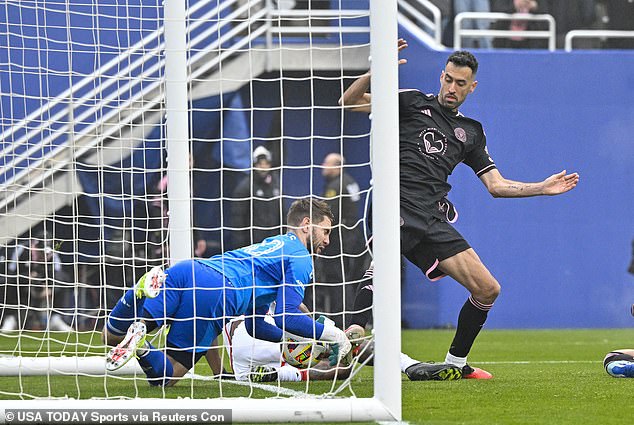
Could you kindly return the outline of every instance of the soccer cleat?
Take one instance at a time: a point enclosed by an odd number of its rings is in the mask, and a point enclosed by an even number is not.
[[[256,366],[252,367],[249,373],[249,378],[251,382],[272,382],[278,380],[278,374],[276,369],[272,367],[262,365],[260,366]]]
[[[634,362],[623,360],[619,360],[610,362],[605,368],[608,374],[614,377],[621,378],[630,378],[634,377]]]
[[[133,322],[130,326],[124,339],[116,346],[109,351],[106,357],[106,369],[109,371],[114,371],[119,369],[125,365],[129,360],[135,357],[137,349],[145,345],[146,337],[146,325],[142,322]]]
[[[18,326],[17,319],[13,316],[7,316],[2,324],[2,326],[0,329],[2,331],[10,331],[17,330]]]
[[[463,367],[462,371],[462,375],[463,379],[490,379],[494,378],[492,374],[482,369],[472,367],[467,364]]]
[[[428,380],[443,381],[457,380],[462,378],[462,372],[460,368],[454,365],[443,363],[427,363],[419,362],[408,367],[405,371],[405,373],[411,381],[426,381]]]
[[[135,294],[137,298],[141,298],[145,297],[150,298],[154,298],[158,296],[161,288],[164,284],[166,277],[166,275],[160,266],[155,266],[141,277],[137,283],[136,286]]]
[[[75,330],[69,325],[57,314],[52,314],[49,320],[48,326],[48,330],[55,331],[71,332]]]

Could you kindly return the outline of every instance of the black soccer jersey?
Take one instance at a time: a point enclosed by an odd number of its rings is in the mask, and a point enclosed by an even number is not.
[[[399,94],[400,148],[400,196],[401,208],[406,210],[410,215],[432,214],[444,220],[448,220],[445,199],[452,186],[447,181],[454,168],[461,162],[467,164],[479,176],[496,167],[486,148],[486,138],[479,122],[440,106],[436,96],[424,94],[417,90],[401,90]]]

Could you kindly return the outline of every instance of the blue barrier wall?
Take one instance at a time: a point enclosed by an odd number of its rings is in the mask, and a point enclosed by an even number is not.
[[[461,213],[457,226],[502,285],[502,293],[489,316],[487,328],[625,327],[634,325],[629,309],[634,299],[634,277],[626,272],[632,253],[631,246],[634,234],[634,107],[631,102],[634,95],[634,52],[587,51],[570,53],[481,51],[476,53],[480,63],[477,88],[461,109],[465,114],[481,121],[486,131],[489,151],[505,178],[524,181],[538,181],[563,169],[580,172],[580,184],[573,192],[557,197],[541,197],[525,199],[493,199],[469,168],[461,165],[450,178],[453,189],[449,195]],[[448,277],[434,284],[426,281],[414,266],[405,268],[403,318],[413,327],[455,325],[458,312],[467,297],[467,291]],[[426,92],[438,92],[440,74],[448,53],[430,51],[409,38],[410,47],[401,54],[410,61],[400,69],[400,87],[417,87]]]

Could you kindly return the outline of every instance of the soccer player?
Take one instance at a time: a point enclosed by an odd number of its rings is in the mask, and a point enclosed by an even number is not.
[[[349,376],[351,367],[342,366],[331,366],[327,355],[318,357],[319,362],[309,369],[299,369],[284,362],[282,354],[282,342],[272,342],[254,338],[248,333],[243,316],[229,322],[225,325],[222,333],[225,347],[230,360],[235,379],[239,381],[268,382],[276,381],[289,382],[312,380],[323,380],[344,379]],[[272,315],[267,315],[264,320],[269,323],[275,323]]]
[[[324,380],[345,379],[349,377],[351,370],[351,366],[340,365],[332,366],[328,360],[328,353],[316,364],[308,369],[299,369],[284,362],[281,352],[282,344],[262,340],[251,337],[247,331],[242,317],[230,321],[224,326],[223,333],[224,342],[231,364],[235,379],[240,381],[269,382],[275,381],[286,382],[313,380]],[[455,368],[450,365],[419,362],[402,353],[400,357],[401,369],[411,380],[448,380],[448,374],[457,377]],[[363,329],[354,324],[346,330],[346,334],[356,348],[354,353],[359,353],[359,361],[364,362],[373,352],[372,344],[364,337]],[[274,319],[268,314],[265,320],[270,322]]]
[[[565,170],[551,176],[540,182],[528,183],[509,180],[502,176],[487,151],[485,135],[481,124],[459,112],[459,108],[477,86],[476,76],[478,63],[474,55],[466,51],[457,51],[450,55],[440,76],[440,89],[438,95],[428,95],[414,89],[399,91],[401,253],[421,269],[431,281],[449,275],[471,292],[459,314],[456,332],[445,359],[446,362],[463,368],[463,378],[488,379],[493,375],[483,370],[470,367],[467,363],[467,356],[500,291],[500,285],[467,242],[452,225],[458,218],[458,213],[446,196],[451,188],[446,179],[461,161],[471,168],[492,196],[504,198],[562,194],[572,190],[580,180],[577,173],[567,174]],[[352,111],[371,112],[370,74],[367,73],[356,80],[344,93],[339,103]],[[371,286],[361,283],[359,294],[371,305]],[[399,51],[407,47],[406,40],[398,39]],[[406,64],[406,59],[400,59],[398,64]]]
[[[136,355],[151,385],[172,386],[204,355],[211,352],[212,343],[221,332],[224,322],[228,318],[246,315],[245,325],[249,334],[260,339],[276,342],[282,341],[285,331],[304,337],[317,339],[337,345],[339,361],[348,354],[352,346],[344,332],[333,325],[315,322],[299,309],[304,296],[305,285],[311,282],[313,270],[311,254],[318,254],[328,245],[333,216],[327,204],[320,200],[300,199],[292,204],[286,217],[290,230],[287,234],[268,238],[260,243],[204,259],[186,260],[177,263],[163,272],[160,267],[153,268],[131,289],[120,299],[108,318],[102,336],[106,344],[119,344],[107,353],[106,366],[108,370],[117,370]],[[166,343],[167,353],[154,349],[146,340],[146,333],[164,325],[170,325]],[[274,315],[275,325],[265,322],[264,318],[274,300],[276,304]]]
[[[618,349],[620,350],[615,350],[607,354],[604,359],[604,368],[609,375],[620,378],[634,378],[634,349]]]

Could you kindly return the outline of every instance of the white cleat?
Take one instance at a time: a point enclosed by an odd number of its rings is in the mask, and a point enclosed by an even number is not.
[[[0,329],[2,331],[12,331],[17,330],[17,321],[15,317],[13,316],[7,316],[4,320]]]
[[[146,339],[146,325],[142,322],[134,322],[130,326],[124,339],[115,347],[109,351],[106,357],[106,370],[111,371],[117,370],[124,366],[128,361],[135,357],[137,349],[144,346]]]
[[[75,330],[69,325],[57,314],[52,314],[49,320],[48,326],[48,330],[55,331],[71,332]]]
[[[136,285],[136,293],[137,298],[141,298],[145,297],[150,298],[154,298],[158,296],[166,280],[166,275],[160,266],[155,266],[140,278]]]

